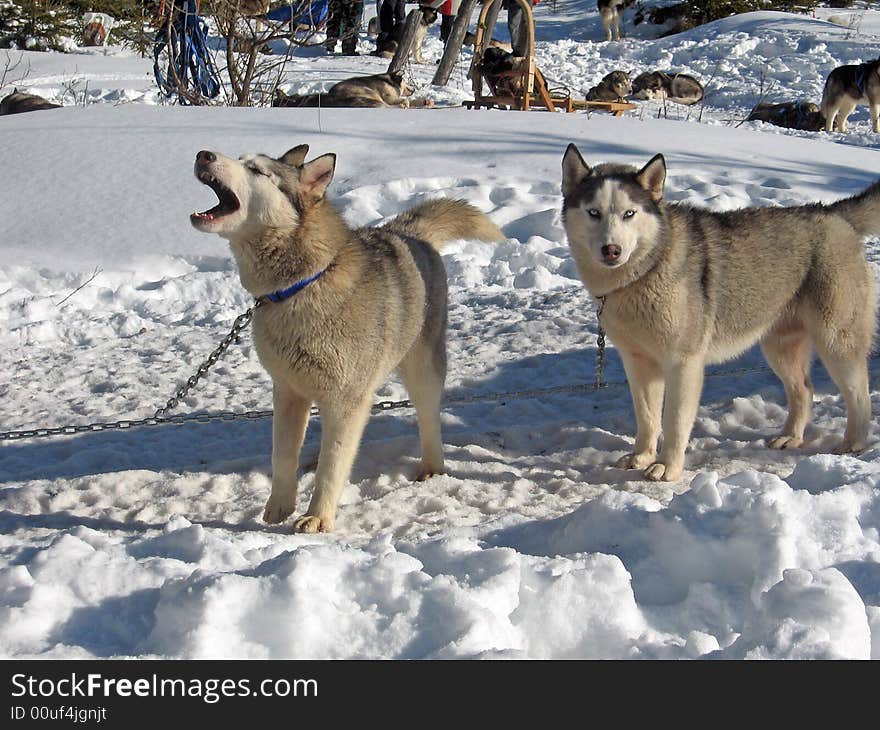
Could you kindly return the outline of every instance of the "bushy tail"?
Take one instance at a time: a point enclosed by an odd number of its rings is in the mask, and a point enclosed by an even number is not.
[[[425,241],[438,250],[449,241],[460,239],[474,239],[488,241],[503,241],[507,238],[494,223],[483,213],[470,204],[462,200],[439,198],[420,203],[383,226],[393,232]]]
[[[880,179],[861,193],[833,204],[829,208],[847,220],[860,235],[865,236],[880,234]]]

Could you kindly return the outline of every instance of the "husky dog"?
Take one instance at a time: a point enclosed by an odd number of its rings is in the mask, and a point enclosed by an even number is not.
[[[259,302],[253,318],[255,350],[274,383],[272,487],[263,520],[278,524],[294,512],[298,485],[296,470],[312,402],[318,406],[322,422],[322,437],[313,496],[307,512],[294,523],[300,532],[332,531],[339,497],[347,481],[376,390],[393,369],[401,376],[416,409],[421,440],[421,463],[415,478],[420,481],[444,471],[440,424],[440,404],[445,376],[446,276],[438,248],[451,239],[505,240],[503,235],[487,216],[462,200],[437,199],[423,202],[378,228],[350,229],[324,195],[335,170],[335,154],[326,154],[305,163],[308,145],[297,146],[277,159],[262,155],[246,155],[237,160],[206,150],[196,154],[195,177],[214,191],[220,202],[212,209],[190,216],[194,228],[229,239],[243,285]]]
[[[523,93],[523,80],[521,74],[510,74],[509,72],[521,70],[526,61],[524,57],[514,55],[497,46],[489,46],[484,50],[477,66],[486,79],[495,95],[511,95],[516,96]]]
[[[334,84],[327,92],[304,95],[288,95],[277,88],[272,105],[276,107],[375,107],[398,106],[407,108],[411,106],[432,106],[431,100],[421,100],[418,105],[408,98],[416,89],[405,82],[402,73],[383,73],[349,78]]]
[[[821,114],[819,106],[814,103],[805,101],[796,101],[775,104],[761,103],[754,107],[747,118],[747,121],[761,121],[781,127],[809,131],[819,131],[825,128],[825,121]]]
[[[635,0],[597,0],[597,6],[605,33],[608,41],[620,39],[620,24],[622,12],[634,4]]]
[[[427,63],[422,54],[422,46],[429,26],[435,22],[438,16],[438,11],[433,8],[425,6],[420,7],[421,16],[413,42],[412,51],[412,56],[414,63],[423,64]]]
[[[629,95],[632,91],[632,84],[629,76],[625,71],[615,70],[606,75],[598,84],[590,89],[586,95],[586,100],[591,101],[617,101]]]
[[[420,6],[419,10],[421,14],[412,45],[411,55],[414,62],[420,64],[427,63],[422,54],[422,46],[429,26],[436,21],[439,13],[436,9],[426,6]],[[395,27],[395,34],[379,45],[372,55],[390,59],[396,55],[401,40],[400,35],[403,30],[403,23],[399,27]]]
[[[846,133],[846,123],[849,116],[858,104],[868,104],[871,109],[872,127],[874,132],[880,132],[880,59],[857,65],[846,65],[835,68],[829,74],[825,83],[821,105],[821,113],[825,121],[825,132],[834,130]]]
[[[510,43],[501,41],[492,37],[486,45],[486,49],[492,47],[501,49],[512,54],[512,47]],[[463,45],[471,47],[475,45],[476,41],[476,34],[470,31],[467,31],[464,36]]]
[[[685,74],[675,74],[662,71],[640,73],[632,82],[632,97],[637,99],[660,100],[666,99],[671,102],[686,105],[692,105],[702,100],[704,96],[704,89],[698,80],[692,76]]]
[[[686,448],[699,403],[705,364],[730,359],[759,341],[766,359],[785,387],[790,412],[780,435],[768,441],[770,448],[797,448],[803,443],[813,395],[809,372],[813,347],[843,395],[847,411],[847,426],[838,454],[865,449],[871,415],[867,363],[876,327],[876,285],[865,256],[863,237],[880,232],[880,180],[856,196],[827,205],[817,204],[785,208],[767,207],[718,212],[662,202],[666,171],[664,156],[657,154],[642,169],[614,164],[587,165],[573,143],[567,149],[562,163],[563,221],[581,279],[590,293],[604,301],[601,321],[623,360],[638,423],[634,451],[616,462],[619,468],[644,469],[646,479],[673,481],[681,476]],[[662,423],[663,443],[658,457],[656,451]]]
[[[494,76],[519,69],[524,60],[524,57],[516,56],[500,47],[490,45],[485,49],[479,62],[479,68],[485,75]]]
[[[33,94],[18,91],[18,89],[14,89],[12,93],[0,100],[0,115],[14,114],[46,109],[59,108],[60,104],[52,103],[40,96]]]

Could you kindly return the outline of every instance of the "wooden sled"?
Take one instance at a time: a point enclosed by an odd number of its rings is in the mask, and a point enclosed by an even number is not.
[[[534,56],[535,28],[531,5],[527,0],[509,0],[520,4],[526,20],[527,40],[527,53],[518,69],[489,75],[483,72],[481,65],[486,50],[489,46],[503,0],[488,0],[483,6],[478,19],[474,54],[469,75],[472,81],[474,99],[462,103],[469,109],[492,108],[512,109],[527,111],[537,106],[553,112],[559,109],[569,112],[588,109],[603,110],[620,117],[625,111],[637,108],[635,104],[621,100],[610,102],[597,102],[573,99],[568,89],[552,89],[536,64]],[[460,41],[456,35],[456,29],[466,30],[473,6],[462,3],[440,65],[445,74],[438,70],[434,83],[446,81],[445,66],[451,68],[452,56],[459,54],[464,35],[462,31]],[[483,85],[484,80],[490,91],[488,95],[483,94]],[[454,40],[458,40],[457,48],[452,45]]]

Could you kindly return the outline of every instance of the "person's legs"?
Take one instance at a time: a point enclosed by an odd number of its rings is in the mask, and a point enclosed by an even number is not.
[[[455,15],[442,15],[441,18],[440,39],[445,44],[452,30],[455,20]]]
[[[511,41],[512,50],[513,56],[523,56],[527,55],[528,49],[528,30],[526,20],[526,16],[521,5],[514,0],[507,1],[508,11],[508,19],[507,23]]]
[[[345,0],[329,0],[328,5],[328,12],[326,28],[326,36],[325,47],[328,52],[334,52],[339,38],[342,19],[342,4]]]

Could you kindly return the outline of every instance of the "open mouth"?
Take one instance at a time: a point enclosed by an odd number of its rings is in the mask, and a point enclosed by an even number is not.
[[[240,203],[236,195],[218,179],[205,170],[196,174],[198,179],[213,190],[218,198],[218,204],[212,208],[203,212],[195,212],[190,215],[192,223],[201,222],[211,222],[236,212],[240,207]]]

